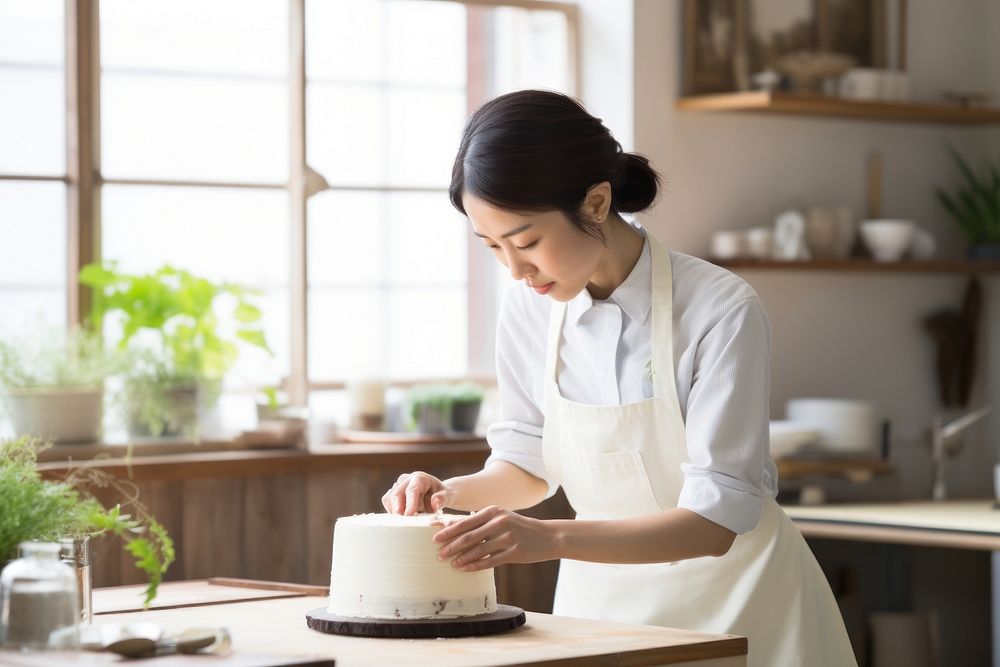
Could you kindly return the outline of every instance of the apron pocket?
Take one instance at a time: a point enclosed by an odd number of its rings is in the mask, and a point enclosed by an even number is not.
[[[584,453],[562,449],[562,485],[579,519],[607,519],[624,518],[653,513],[660,510],[640,451],[631,451],[596,453]]]

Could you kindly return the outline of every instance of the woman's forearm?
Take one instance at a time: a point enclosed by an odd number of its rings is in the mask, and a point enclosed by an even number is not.
[[[735,539],[735,533],[689,510],[677,508],[650,515],[628,519],[597,521],[565,520],[549,520],[555,553],[553,557],[604,563],[648,563],[669,562],[705,556],[720,556],[726,553]]]
[[[549,486],[542,480],[514,465],[503,461],[496,461],[477,473],[448,479],[443,482],[454,494],[448,506],[454,509],[469,511],[477,511],[491,504],[511,510],[516,510],[534,506],[544,500]]]

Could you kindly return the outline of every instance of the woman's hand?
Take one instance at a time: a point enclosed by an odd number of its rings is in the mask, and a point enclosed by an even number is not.
[[[464,571],[477,571],[508,563],[530,563],[556,558],[555,535],[548,522],[523,516],[496,506],[490,506],[471,515],[453,520],[449,516],[445,522],[445,527],[434,535],[434,541],[445,545],[439,552],[439,559],[452,559],[452,565]]]
[[[425,472],[418,471],[400,475],[396,482],[382,497],[382,502],[387,512],[396,514],[411,515],[421,512],[435,512],[447,506],[454,499],[454,492],[439,479]]]

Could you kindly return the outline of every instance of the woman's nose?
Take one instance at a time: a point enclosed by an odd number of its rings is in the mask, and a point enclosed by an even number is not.
[[[508,266],[514,280],[519,281],[535,273],[534,268],[531,264],[516,257],[512,257],[508,256]]]

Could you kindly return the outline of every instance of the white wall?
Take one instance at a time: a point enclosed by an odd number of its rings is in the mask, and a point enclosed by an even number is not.
[[[964,243],[934,199],[933,185],[953,183],[954,175],[943,146],[949,141],[976,159],[984,155],[997,130],[954,126],[682,112],[673,109],[681,86],[681,2],[656,0],[634,0],[635,145],[667,177],[666,195],[644,222],[653,233],[681,251],[704,256],[712,230],[770,224],[776,214],[791,206],[847,204],[862,215],[865,198],[865,162],[871,150],[880,150],[884,163],[882,215],[914,219],[935,234],[944,253],[960,255]],[[833,493],[919,496],[927,493],[929,459],[923,436],[933,414],[939,412],[931,341],[920,329],[921,318],[938,309],[959,307],[966,277],[944,274],[813,273],[746,271],[741,274],[756,288],[768,310],[774,330],[772,416],[780,418],[787,398],[806,395],[858,397],[874,400],[884,416],[892,420],[896,435],[893,460],[902,472],[896,480],[857,488],[834,486]],[[909,70],[915,95],[932,100],[946,87],[990,87],[1000,99],[1000,49],[989,36],[1000,33],[1000,4],[992,0],[964,0],[954,3],[914,0],[909,1]],[[985,427],[973,432],[960,459],[951,467],[949,480],[955,493],[981,495],[991,491],[990,469],[997,452],[988,446]],[[996,348],[999,280],[991,277],[984,286],[993,305],[982,330],[982,354],[975,402],[1000,395],[1000,352]]]

